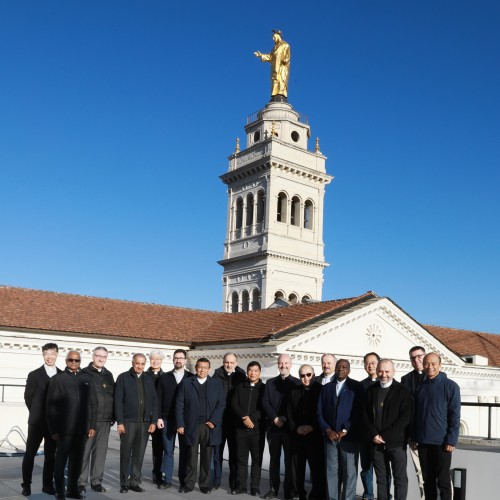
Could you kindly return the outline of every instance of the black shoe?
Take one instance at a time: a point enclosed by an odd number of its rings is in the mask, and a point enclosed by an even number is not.
[[[260,497],[260,490],[258,489],[251,489],[251,496],[255,496]]]
[[[66,497],[66,498],[70,498],[74,499],[81,500],[85,499],[85,495],[82,494],[78,492],[67,492]]]
[[[78,492],[83,495],[87,494],[86,493],[86,487],[82,485],[78,487]]]
[[[22,495],[27,497],[31,495],[31,485],[21,485],[22,487]]]
[[[141,493],[146,491],[138,485],[134,485],[129,487],[130,490],[135,492],[137,493]]]
[[[200,491],[204,494],[210,494],[212,490],[210,487],[200,487]]]
[[[98,485],[91,485],[91,489],[96,492],[103,493],[107,492],[106,491],[106,489],[100,484],[96,484]]]
[[[52,496],[56,494],[56,490],[55,490],[54,486],[49,484],[50,485],[43,486],[42,488],[42,492],[44,493]]]
[[[57,494],[57,492],[55,496],[57,500],[65,500],[66,496],[63,494]]]
[[[158,489],[163,489],[163,490],[167,489],[171,487],[171,483],[169,482],[163,481],[157,485]]]
[[[124,486],[120,488],[120,493],[127,493],[129,489],[128,487]]]
[[[278,496],[277,492],[271,489],[265,494],[263,498],[266,500],[269,500],[277,497]]]
[[[231,490],[231,495],[247,494],[247,489],[245,488],[236,488]]]
[[[189,488],[185,486],[181,486],[179,489],[179,493],[188,493],[193,491],[193,489],[191,488]]]

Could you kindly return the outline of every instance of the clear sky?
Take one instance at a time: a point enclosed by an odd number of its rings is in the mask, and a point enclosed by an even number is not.
[[[215,262],[223,257],[227,195],[219,176],[225,172],[237,137],[243,139],[246,116],[263,108],[270,98],[269,66],[258,61],[252,52],[272,50],[272,28],[280,28],[292,51],[289,103],[308,117],[312,129],[311,150],[317,135],[334,181],[327,187],[325,214],[325,255],[331,266],[325,271],[324,300],[358,295],[370,290],[392,299],[419,322],[500,333],[499,283],[500,279],[500,2],[496,0],[354,0],[281,2],[129,0],[1,0],[0,5],[0,284],[214,310],[222,309],[221,267]]]

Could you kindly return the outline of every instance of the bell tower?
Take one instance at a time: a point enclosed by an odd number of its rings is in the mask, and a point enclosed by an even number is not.
[[[262,110],[246,118],[246,147],[242,150],[237,139],[235,151],[229,158],[229,170],[220,177],[227,186],[228,201],[226,238],[224,244],[224,258],[218,262],[223,268],[223,311],[228,312],[250,311],[269,307],[277,300],[293,303],[322,299],[323,269],[328,265],[324,259],[323,228],[324,187],[334,178],[327,174],[325,167],[326,158],[321,152],[317,138],[314,151],[307,150],[311,131],[307,118],[295,111],[284,96],[274,96]]]

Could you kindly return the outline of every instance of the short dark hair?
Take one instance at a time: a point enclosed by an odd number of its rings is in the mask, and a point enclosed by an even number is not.
[[[173,354],[173,357],[177,354],[181,353],[182,354],[187,358],[187,351],[183,349],[176,349]]]
[[[136,361],[136,358],[141,357],[145,360],[147,359],[145,355],[146,354],[140,353],[135,353],[132,358],[132,361]]]
[[[363,362],[366,363],[367,358],[370,356],[375,356],[377,359],[377,361],[380,361],[381,358],[380,357],[376,352],[370,352],[364,355]]]
[[[338,360],[337,361],[335,366],[337,367],[337,365],[341,362],[345,362],[347,364],[349,371],[350,369],[350,362],[346,359],[342,358]]]
[[[208,358],[203,357],[198,359],[195,366],[196,366],[200,363],[208,363],[210,368],[211,365],[210,362]]]
[[[410,349],[409,353],[410,357],[412,353],[418,350],[420,350],[424,351],[425,354],[426,352],[426,351],[424,347],[420,346],[415,346]]]
[[[49,350],[56,350],[54,351],[58,352],[58,345],[55,343],[48,343],[42,346],[42,352]]]
[[[259,371],[262,371],[260,363],[256,361],[252,361],[248,363],[247,368],[247,372],[249,368],[257,366],[259,369]]]

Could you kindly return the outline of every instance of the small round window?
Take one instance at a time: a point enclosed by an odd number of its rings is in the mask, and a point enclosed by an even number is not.
[[[253,135],[254,142],[258,142],[260,139],[260,130],[259,132],[258,130],[254,132],[254,137]]]
[[[293,131],[291,134],[291,137],[294,142],[298,142],[300,138],[299,133],[297,131]]]

